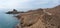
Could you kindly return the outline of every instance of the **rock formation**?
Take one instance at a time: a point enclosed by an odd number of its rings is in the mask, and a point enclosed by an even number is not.
[[[45,9],[40,9],[29,11],[25,13],[20,13],[20,15],[18,15],[20,22],[19,24],[21,25],[17,25],[17,28],[60,28],[60,5],[58,6],[53,8]]]
[[[19,12],[15,9],[12,10],[14,11],[9,11],[5,13],[8,14],[14,14],[23,13],[25,12]]]

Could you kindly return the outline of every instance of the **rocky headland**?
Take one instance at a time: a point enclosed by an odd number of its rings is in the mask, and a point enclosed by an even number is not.
[[[41,9],[31,10],[24,13],[21,13],[16,17],[19,18],[20,22],[16,27],[17,28],[60,28],[60,5],[58,6],[57,6],[53,8]]]
[[[14,11],[9,11],[5,13],[8,14],[14,14],[25,13],[23,12],[19,12],[15,9],[12,10]]]

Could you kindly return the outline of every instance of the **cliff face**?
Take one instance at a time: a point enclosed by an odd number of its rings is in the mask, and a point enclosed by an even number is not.
[[[17,28],[60,28],[60,6],[57,6],[57,7],[46,9],[40,9],[29,11],[25,13],[22,13],[19,15],[20,19],[19,17],[20,22],[21,23],[18,23],[22,25],[17,25]]]

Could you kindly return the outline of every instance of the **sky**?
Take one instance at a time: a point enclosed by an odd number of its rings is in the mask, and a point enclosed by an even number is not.
[[[0,8],[4,8],[5,9],[9,8],[14,9],[28,9],[41,8],[50,8],[56,6],[60,4],[60,1],[58,0],[0,0]]]

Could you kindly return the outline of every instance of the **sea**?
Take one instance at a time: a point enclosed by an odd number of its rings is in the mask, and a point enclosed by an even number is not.
[[[0,28],[15,28],[16,26],[20,21],[15,17],[14,18],[15,14],[6,14],[6,11],[2,9],[1,11],[0,9]]]

